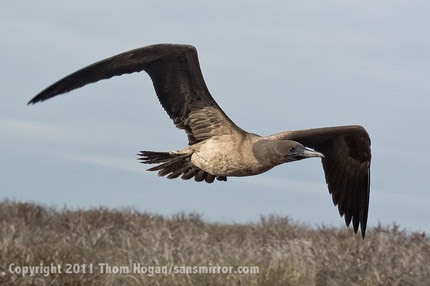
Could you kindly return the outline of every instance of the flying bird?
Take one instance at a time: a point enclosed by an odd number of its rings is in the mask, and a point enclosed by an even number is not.
[[[131,50],[92,64],[67,76],[48,87],[30,100],[28,104],[34,104],[98,81],[120,75],[143,71],[147,72],[151,78],[159,101],[177,128],[184,130],[188,137],[188,145],[181,150],[164,152],[142,151],[138,154],[142,163],[155,165],[147,171],[158,171],[158,176],[166,176],[170,179],[178,177],[211,183],[216,179],[220,181],[227,181],[228,176],[249,176],[263,173],[281,164],[314,157],[321,158],[326,182],[334,204],[338,206],[339,214],[344,217],[347,227],[352,222],[355,233],[361,228],[361,234],[364,239],[367,224],[370,189],[370,172],[371,152],[369,135],[363,127],[357,125],[320,128],[281,132],[270,136],[262,136],[247,132],[236,125],[222,110],[211,95],[204,81],[195,47],[189,45],[167,44],[158,44]]]

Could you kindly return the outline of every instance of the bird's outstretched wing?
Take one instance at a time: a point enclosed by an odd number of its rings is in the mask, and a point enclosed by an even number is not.
[[[51,85],[30,100],[28,104],[34,104],[98,81],[120,75],[143,71],[149,74],[160,102],[177,127],[187,132],[190,145],[206,139],[215,135],[229,134],[244,131],[233,123],[217,104],[210,94],[204,81],[200,67],[196,49],[191,45],[159,44],[128,51],[95,63],[73,73]]]
[[[334,204],[338,206],[340,216],[345,215],[345,221],[348,227],[352,220],[355,233],[357,232],[360,224],[362,236],[365,236],[367,222],[370,191],[370,184],[371,142],[368,134],[364,128],[360,126],[342,126],[338,127],[321,128],[282,132],[269,137],[276,139],[284,139],[293,140],[324,154],[322,162],[329,191],[331,193]]]

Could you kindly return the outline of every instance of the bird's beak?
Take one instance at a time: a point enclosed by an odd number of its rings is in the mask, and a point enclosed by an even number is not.
[[[302,149],[302,153],[301,155],[306,158],[314,157],[318,157],[322,158],[326,157],[321,153],[316,151],[310,148],[305,147],[305,148]]]

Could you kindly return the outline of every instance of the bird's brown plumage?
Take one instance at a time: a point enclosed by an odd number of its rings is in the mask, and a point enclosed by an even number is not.
[[[353,223],[354,231],[358,231],[360,225],[363,238],[366,230],[370,190],[370,166],[371,158],[370,137],[362,126],[343,126],[292,131],[287,131],[264,137],[245,132],[229,119],[210,94],[203,78],[195,48],[188,45],[160,44],[136,49],[111,57],[88,66],[58,81],[41,92],[28,102],[33,104],[101,80],[124,74],[145,71],[150,75],[160,103],[178,128],[185,130],[188,136],[189,147],[177,152],[161,152],[141,151],[141,160],[145,163],[161,164],[148,170],[159,171],[159,175],[168,175],[168,179],[180,176],[184,179],[195,177],[195,181],[213,182],[215,178],[225,181],[228,174],[253,175],[266,171],[277,164],[270,165],[269,156],[277,162],[287,162],[283,154],[271,153],[262,157],[259,148],[271,146],[266,144],[254,144],[260,140],[271,140],[278,141],[274,146],[285,140],[292,146],[297,143],[312,148],[320,153],[315,152],[308,157],[325,156],[322,160],[326,181],[334,203],[338,208],[341,216],[345,216],[346,225]],[[210,165],[207,158],[216,158],[217,164],[223,164],[223,160],[213,154],[219,154],[234,163],[235,169],[231,166],[214,166],[219,170],[227,169],[231,172],[212,174],[201,166]],[[229,140],[236,141],[235,146],[225,145]],[[294,159],[294,153],[291,153],[288,160]],[[198,162],[198,157],[205,158],[203,162]],[[226,150],[220,150],[221,142],[223,147],[227,146]],[[199,156],[191,156],[201,151]],[[233,149],[236,153],[230,156]],[[239,169],[242,163],[244,169]],[[266,156],[268,161],[264,162]]]
[[[322,162],[329,191],[332,195],[333,203],[338,206],[339,212],[341,216],[345,215],[345,221],[348,226],[352,221],[355,232],[361,224],[361,233],[365,233],[367,222],[369,201],[370,197],[370,169],[371,155],[370,148],[371,142],[368,134],[364,128],[360,126],[341,126],[339,127],[334,127],[310,129],[282,132],[269,137],[279,139],[293,140],[324,154]]]
[[[147,72],[151,78],[160,103],[178,128],[183,129],[187,132],[190,145],[201,141],[215,135],[228,134],[232,132],[243,132],[240,128],[233,123],[217,104],[209,92],[202,75],[196,49],[192,46],[186,45],[163,44],[148,46],[128,51],[95,63],[77,71],[58,81],[41,92],[28,102],[34,104],[98,81],[120,75],[143,71]]]

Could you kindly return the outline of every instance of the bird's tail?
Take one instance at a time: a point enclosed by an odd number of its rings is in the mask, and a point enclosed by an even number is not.
[[[226,177],[222,176],[215,176],[208,173],[195,166],[191,163],[191,154],[184,154],[173,152],[164,152],[144,151],[140,151],[138,160],[142,163],[149,164],[158,164],[157,166],[147,169],[147,171],[158,171],[158,176],[163,176],[167,175],[167,179],[172,179],[181,176],[182,179],[187,180],[193,177],[199,182],[204,180],[209,183],[213,182],[215,178],[221,181],[227,181]]]

